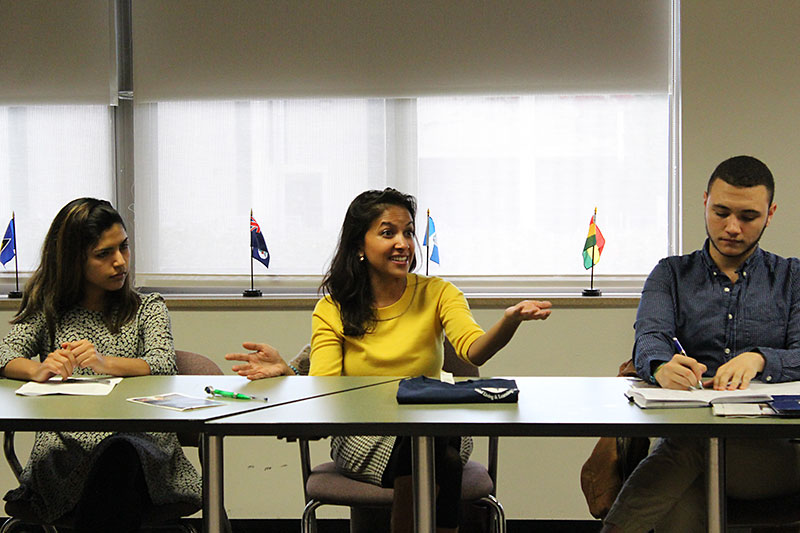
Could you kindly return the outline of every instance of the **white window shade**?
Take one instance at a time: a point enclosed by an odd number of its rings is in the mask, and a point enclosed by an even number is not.
[[[49,0],[0,1],[0,105],[41,104],[110,104],[112,96],[112,86],[115,72],[108,0],[75,0],[54,2]]]
[[[305,2],[218,0],[138,0],[133,3],[134,85],[137,101],[336,96],[412,96],[446,94],[595,93],[665,93],[668,87],[671,6],[669,0],[514,0],[498,1],[476,0],[331,1],[315,0]]]

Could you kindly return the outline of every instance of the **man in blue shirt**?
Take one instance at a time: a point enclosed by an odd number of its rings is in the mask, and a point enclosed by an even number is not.
[[[639,376],[665,388],[686,389],[700,386],[718,389],[745,389],[754,377],[769,382],[800,380],[800,262],[763,251],[757,244],[775,212],[773,175],[761,161],[749,156],[736,156],[721,163],[711,175],[704,198],[707,239],[702,249],[685,256],[668,257],[660,261],[645,282],[635,324],[634,360]],[[604,531],[645,532],[654,528],[658,531],[706,532],[705,487],[705,442],[701,439],[660,439],[625,483],[605,520]],[[738,441],[728,441],[727,494],[741,499],[757,499],[800,491],[800,454],[794,444],[784,440]],[[678,338],[686,353],[677,353],[672,337]]]

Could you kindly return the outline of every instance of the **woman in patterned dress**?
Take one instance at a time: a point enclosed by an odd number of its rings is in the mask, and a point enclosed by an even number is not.
[[[337,249],[322,284],[323,298],[317,303],[312,319],[310,375],[337,375],[440,376],[443,360],[443,341],[445,333],[460,357],[471,364],[482,365],[510,341],[522,321],[546,319],[550,313],[550,302],[523,301],[505,310],[501,318],[485,332],[474,320],[463,293],[444,279],[411,274],[416,264],[414,221],[417,201],[411,196],[388,188],[363,192],[352,201],[345,216]],[[339,470],[352,478],[395,489],[391,529],[396,532],[412,531],[411,445],[409,437],[365,436],[347,436],[332,438],[331,454]],[[437,485],[436,518],[438,531],[457,531],[462,469],[471,449],[471,438],[436,438],[434,447]],[[256,351],[249,354],[228,354],[225,358],[242,361],[234,370],[252,379],[292,372],[274,349],[264,344],[245,343],[244,347]]]
[[[10,331],[0,344],[0,372],[7,378],[42,382],[54,377],[97,375],[130,376],[177,373],[169,314],[160,294],[139,295],[131,286],[128,276],[130,252],[125,226],[119,214],[107,201],[81,197],[65,205],[56,216],[45,238],[40,265],[30,279]],[[72,512],[80,531],[138,531],[143,516],[154,505],[183,502],[200,503],[201,486],[198,474],[185,456],[174,433],[39,432],[36,436],[30,458],[22,474],[20,487],[9,492],[5,498],[10,501],[27,500],[44,520],[51,521]]]

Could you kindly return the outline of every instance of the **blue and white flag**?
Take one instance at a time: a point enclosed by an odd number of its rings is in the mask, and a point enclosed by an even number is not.
[[[434,221],[429,215],[428,220],[428,227],[424,239],[423,246],[428,246],[429,237],[432,244],[432,251],[430,254],[430,260],[438,264],[440,264],[438,245]]]
[[[16,256],[16,251],[14,218],[13,217],[9,223],[0,245],[0,263],[4,265]]]
[[[251,214],[250,225],[251,246],[252,252],[252,257],[262,263],[265,267],[269,268],[270,255],[262,233],[261,232],[260,227]]]

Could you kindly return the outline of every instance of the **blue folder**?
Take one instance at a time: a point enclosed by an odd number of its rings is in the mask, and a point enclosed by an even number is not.
[[[494,378],[460,381],[453,384],[426,377],[422,376],[403,380],[398,384],[397,402],[401,404],[450,404],[473,403],[517,403],[519,392],[515,380],[511,379]]]
[[[769,404],[776,413],[781,416],[789,416],[800,417],[800,395],[773,395]]]

